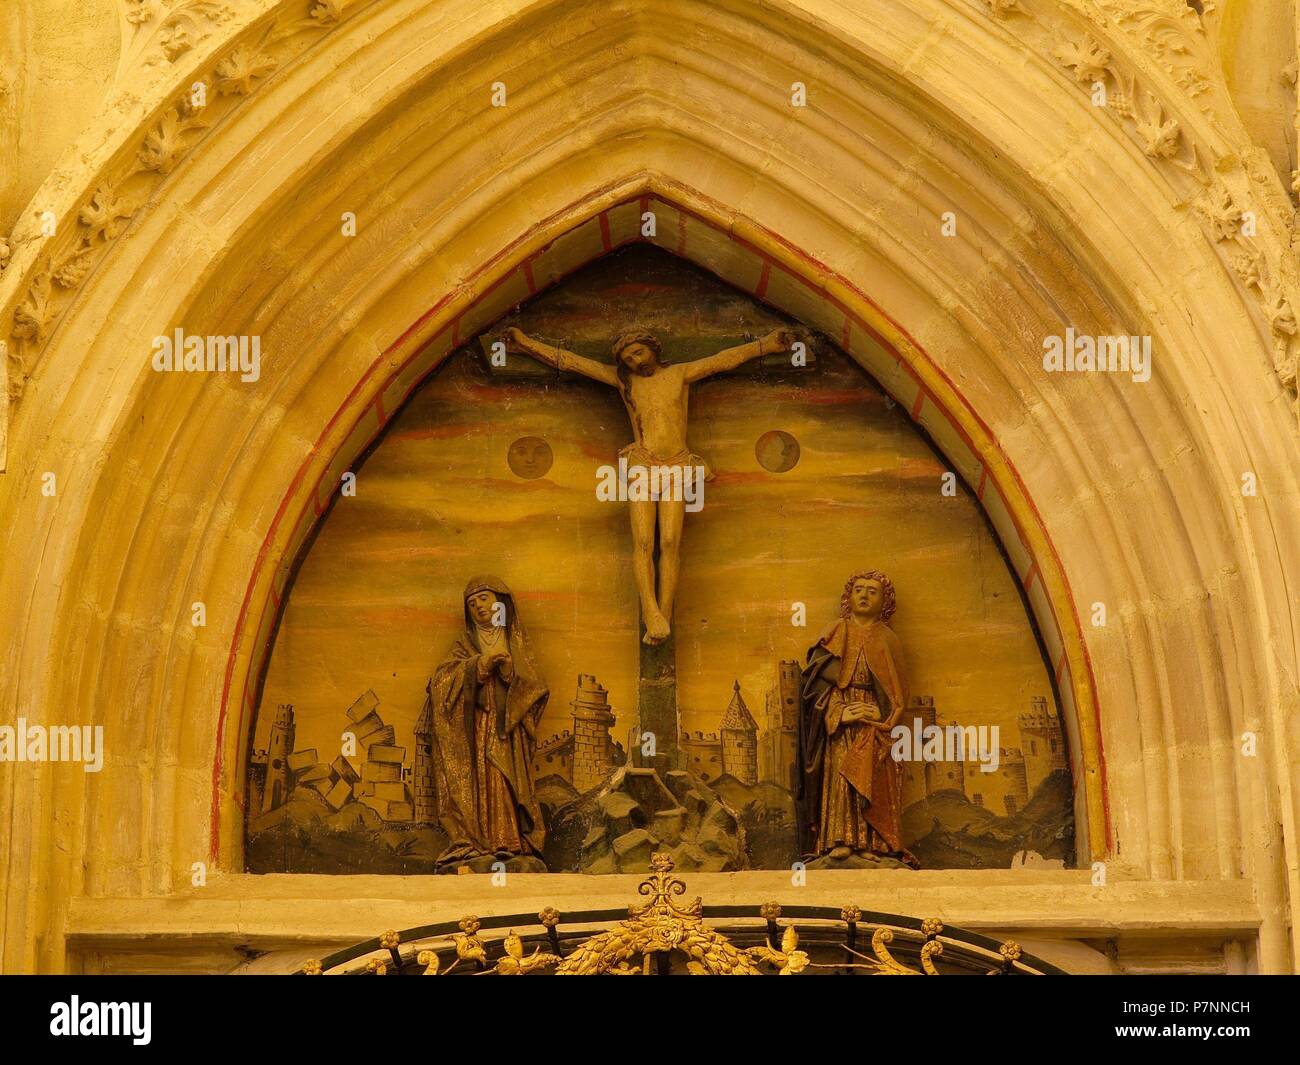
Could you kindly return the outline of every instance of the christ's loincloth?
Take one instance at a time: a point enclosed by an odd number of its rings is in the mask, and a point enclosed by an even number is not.
[[[715,475],[706,461],[686,448],[667,458],[663,458],[653,455],[648,448],[641,444],[634,442],[619,450],[619,457],[627,460],[627,468],[642,467],[649,469],[659,468],[671,470],[678,469],[682,471],[682,476],[694,476],[695,469],[703,469],[705,482],[714,480]]]

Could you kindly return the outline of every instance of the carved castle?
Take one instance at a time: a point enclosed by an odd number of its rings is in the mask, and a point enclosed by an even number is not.
[[[903,804],[904,808],[939,791],[952,790],[967,796],[971,802],[1003,817],[1022,811],[1036,790],[1053,772],[1067,770],[1065,745],[1059,716],[1049,708],[1045,697],[1033,696],[1030,711],[1018,717],[1021,747],[1000,747],[996,771],[984,773],[977,760],[904,763]],[[758,742],[758,778],[794,791],[797,757],[800,684],[799,662],[783,659],[777,663],[777,684],[766,696],[763,732]],[[729,771],[721,763],[721,740],[698,733],[697,738],[683,737],[683,749],[690,748],[689,766],[707,780]],[[908,724],[919,718],[923,727],[950,724],[939,719],[932,696],[914,696],[901,721]]]
[[[765,701],[765,728],[760,741],[760,778],[794,791],[797,759],[800,683],[800,664],[793,660],[782,660],[778,662],[776,687],[768,692]]]
[[[1049,710],[1045,696],[1031,697],[1031,710],[1018,718],[1021,747],[999,747],[997,767],[993,772],[984,772],[978,760],[904,763],[903,807],[944,790],[961,792],[973,803],[999,816],[1011,816],[1022,811],[1038,788],[1052,772],[1066,769],[1065,745],[1059,715]],[[937,716],[932,696],[915,697],[903,719],[905,723],[920,718],[923,728],[934,724],[941,728],[949,724]]]
[[[626,754],[622,746],[611,738],[610,731],[615,721],[606,690],[592,675],[579,674],[575,698],[572,702],[572,731],[566,730],[538,746],[532,759],[535,779],[554,774],[568,780],[579,793],[587,791],[603,782],[611,771],[626,762]]]
[[[728,775],[750,786],[759,781],[759,760],[758,727],[740,692],[738,681],[734,681],[732,697],[720,724],[719,732],[713,733],[682,731],[680,738],[682,765],[708,783],[723,775]]]
[[[422,718],[415,728],[414,769],[404,767],[405,749],[393,745],[393,728],[380,720],[375,693],[367,692],[348,709],[349,727],[368,756],[359,766],[341,754],[331,766],[318,761],[316,750],[295,751],[294,707],[278,706],[266,750],[254,750],[250,765],[250,816],[256,816],[282,806],[299,785],[316,789],[334,811],[350,800],[366,804],[388,823],[431,824],[436,818],[431,726]],[[762,735],[736,682],[718,732],[682,731],[680,738],[682,765],[709,784],[725,774],[749,786],[765,781],[793,791],[796,775],[800,669],[793,659],[777,663],[777,684],[766,694]],[[1000,747],[996,771],[985,773],[977,759],[904,763],[903,807],[943,791],[955,791],[1000,817],[1021,813],[1039,786],[1054,772],[1067,770],[1065,745],[1059,716],[1049,708],[1045,697],[1034,696],[1029,711],[1017,717],[1021,747]],[[615,720],[606,689],[590,674],[580,674],[572,707],[572,726],[537,747],[532,761],[535,778],[559,774],[581,794],[599,785],[627,758],[625,749],[610,736]],[[937,716],[933,696],[915,696],[902,720],[909,725],[919,718],[922,727],[951,725]]]
[[[974,804],[984,807],[999,815],[1010,816],[1022,810],[1037,789],[1052,772],[1066,770],[1065,744],[1058,715],[1049,711],[1045,697],[1032,697],[1030,711],[1017,717],[1022,747],[1001,749],[998,771],[984,774],[978,764],[969,764],[965,767],[966,791]]]
[[[256,817],[282,807],[302,789],[315,790],[334,813],[353,800],[371,808],[384,822],[403,824],[432,822],[433,816],[431,801],[432,769],[428,736],[417,735],[415,777],[406,766],[406,748],[395,745],[395,727],[384,724],[377,710],[380,701],[373,691],[367,691],[346,711],[349,722],[344,736],[351,735],[351,749],[362,748],[367,752],[364,761],[354,754],[339,753],[330,764],[320,760],[317,748],[295,749],[296,728],[294,707],[290,704],[278,705],[266,749],[255,749],[250,760],[248,816]]]

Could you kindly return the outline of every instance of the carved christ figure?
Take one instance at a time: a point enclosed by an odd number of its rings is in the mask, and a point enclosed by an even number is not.
[[[507,331],[507,346],[563,371],[575,372],[617,389],[628,411],[635,441],[620,451],[629,468],[674,469],[681,474],[673,483],[684,484],[700,467],[711,480],[706,463],[690,451],[686,442],[689,386],[694,382],[737,367],[759,356],[790,349],[797,337],[791,329],[781,327],[758,340],[695,361],[671,365],[660,362],[661,343],[647,331],[626,331],[611,346],[616,365],[607,365],[531,338],[515,327]],[[631,499],[629,501],[634,553],[633,566],[646,632],[643,640],[648,644],[659,644],[668,637],[679,573],[679,547],[686,505],[684,498]],[[656,533],[660,557],[657,590],[654,557]]]

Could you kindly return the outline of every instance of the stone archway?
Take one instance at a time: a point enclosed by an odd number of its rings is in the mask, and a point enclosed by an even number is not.
[[[543,233],[540,249],[520,259],[488,263],[481,299],[439,319],[437,305],[420,322],[432,335],[423,345],[394,344],[330,422],[353,420],[340,450],[303,463],[278,506],[252,573],[227,662],[221,730],[239,738],[237,746],[217,752],[236,761],[247,748],[258,686],[284,602],[292,565],[313,535],[345,472],[383,433],[405,400],[464,340],[485,328],[513,302],[539,291],[538,277],[557,279],[616,248],[643,240],[674,251],[832,336],[877,379],[944,450],[948,460],[975,491],[1004,544],[1046,644],[1064,706],[1080,789],[1076,798],[1083,865],[1106,854],[1105,764],[1100,743],[1094,680],[1080,628],[1081,608],[1072,598],[1058,552],[1016,470],[960,390],[902,328],[852,284],[821,269],[797,249],[783,245],[778,236],[726,213],[685,185],[672,183],[668,192],[651,180],[595,214],[579,215],[563,232]],[[224,775],[220,766],[214,773],[212,854],[220,854],[223,825],[217,783]],[[641,237],[643,218],[654,215],[655,237]]]
[[[366,420],[389,404],[379,385],[465,315],[521,298],[547,249],[594,240],[620,203],[656,195],[709,219],[719,236],[697,252],[719,267],[746,243],[770,259],[768,298],[786,273],[865,324],[854,354],[897,350],[897,385],[930,396],[916,411],[963,411],[951,449],[966,445],[1006,494],[1019,480],[1053,552],[1013,500],[1006,505],[1029,541],[1044,615],[1072,597],[1079,644],[1069,671],[1107,754],[1101,839],[1112,882],[1152,882],[1145,919],[1175,927],[1190,898],[1201,900],[1204,928],[1254,935],[1263,968],[1291,966],[1284,925],[1295,883],[1295,738],[1283,724],[1296,705],[1295,568],[1296,487],[1285,197],[1216,96],[1195,105],[1181,87],[1205,43],[1184,16],[1166,19],[1188,42],[1188,62],[1149,53],[1143,28],[1089,20],[1070,4],[1000,19],[959,0],[895,0],[852,15],[823,4],[510,4],[462,16],[428,0],[342,5],[249,3],[190,52],[153,70],[37,197],[66,222],[51,241],[20,231],[0,291],[21,399],[11,419],[4,513],[5,708],[37,721],[92,714],[126,755],[99,779],[52,766],[4,791],[5,823],[41,825],[40,843],[10,838],[7,964],[58,968],[64,931],[87,936],[99,899],[164,899],[199,861],[235,868],[237,713],[220,707],[242,691],[298,529],[276,515],[310,513]],[[180,325],[192,333],[259,334],[268,353],[260,386],[158,377],[147,368],[150,339]],[[1065,329],[1155,336],[1158,368],[1149,388],[1042,374],[1041,339]],[[1089,79],[1127,92],[1128,111],[1092,107]],[[1012,925],[1069,888],[999,912]],[[1094,601],[1109,606],[1106,628],[1078,623]],[[1238,756],[1241,731],[1263,737],[1258,759]],[[1232,227],[1250,205],[1259,234],[1247,242]],[[186,104],[196,80],[209,86],[211,112]],[[1264,494],[1242,497],[1241,476],[1261,475]],[[61,495],[41,495],[42,473],[56,472]],[[1158,106],[1164,139],[1142,140]],[[808,107],[791,107],[794,81],[808,89]],[[341,237],[343,213],[358,216],[357,236]],[[507,106],[491,106],[492,82],[505,83]],[[207,626],[189,624],[194,602],[206,604]]]

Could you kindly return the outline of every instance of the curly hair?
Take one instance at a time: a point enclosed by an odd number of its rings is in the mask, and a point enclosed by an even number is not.
[[[884,573],[874,570],[854,572],[846,581],[840,602],[840,617],[846,619],[851,616],[851,607],[850,598],[853,586],[858,580],[874,580],[880,583],[884,599],[880,620],[887,623],[896,611],[896,591],[893,583]]]

